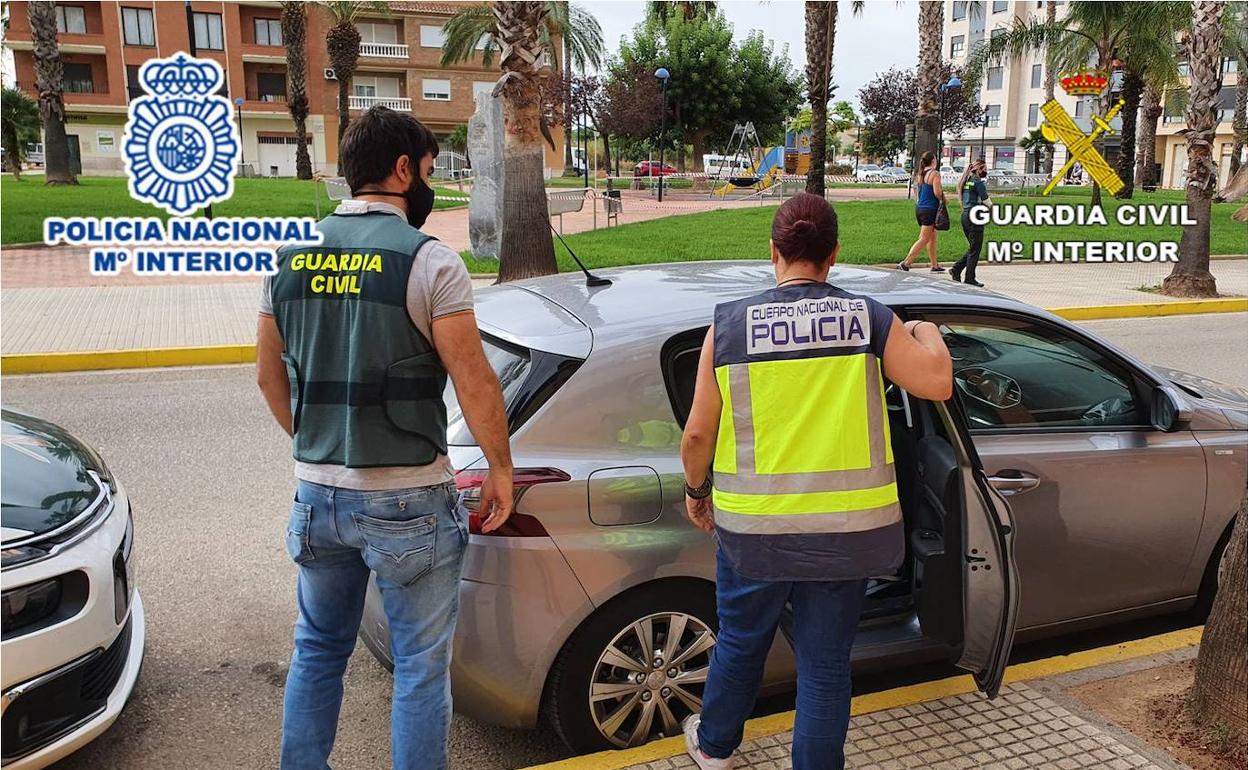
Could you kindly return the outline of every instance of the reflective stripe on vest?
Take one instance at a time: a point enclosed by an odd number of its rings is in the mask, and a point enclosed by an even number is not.
[[[901,521],[880,364],[874,352],[831,353],[815,350],[797,357],[721,364],[714,369],[723,403],[715,457],[713,502],[717,526],[732,533],[758,535],[855,533],[886,527]],[[717,316],[717,324],[729,320]]]

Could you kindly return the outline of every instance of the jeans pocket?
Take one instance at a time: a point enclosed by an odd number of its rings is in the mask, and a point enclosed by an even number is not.
[[[432,568],[434,561],[434,548],[436,533],[436,514],[427,514],[404,520],[394,520],[378,518],[355,512],[353,519],[364,543],[363,560],[382,579],[399,586],[409,586]]]
[[[286,535],[286,545],[287,551],[293,561],[297,564],[303,564],[313,559],[313,553],[309,544],[310,516],[313,507],[309,504],[296,501],[292,503]]]

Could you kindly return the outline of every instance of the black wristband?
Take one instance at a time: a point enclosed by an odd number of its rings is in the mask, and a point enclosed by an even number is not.
[[[709,472],[703,483],[697,487],[691,487],[686,480],[684,486],[685,494],[692,499],[701,500],[710,496],[712,489],[712,478]]]

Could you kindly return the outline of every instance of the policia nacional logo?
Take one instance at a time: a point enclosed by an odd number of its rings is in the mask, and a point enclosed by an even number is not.
[[[1041,110],[1046,119],[1041,128],[1042,135],[1050,142],[1060,142],[1067,148],[1069,156],[1066,163],[1048,183],[1042,191],[1047,196],[1077,160],[1080,162],[1092,178],[1112,195],[1118,193],[1125,185],[1093,144],[1102,133],[1114,133],[1110,123],[1125,104],[1120,98],[1104,117],[1093,115],[1094,127],[1090,134],[1085,134],[1060,104],[1054,99],[1044,104]],[[1108,86],[1109,78],[1104,72],[1082,69],[1076,72],[1063,74],[1060,80],[1063,90],[1072,96],[1099,95]]]
[[[176,216],[212,203],[228,199],[233,193],[235,162],[241,150],[237,127],[231,119],[231,106],[228,99],[215,93],[224,79],[220,64],[210,60],[192,58],[180,52],[169,58],[148,60],[140,69],[139,77],[147,94],[131,101],[123,138],[124,162],[132,198],[153,204]]]

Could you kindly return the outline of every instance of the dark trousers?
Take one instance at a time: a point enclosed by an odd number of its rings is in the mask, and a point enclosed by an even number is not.
[[[952,270],[956,275],[964,270],[963,281],[974,281],[976,268],[981,255],[984,230],[983,226],[972,223],[968,211],[964,210],[961,216],[961,226],[969,244],[966,252],[954,265]]]
[[[794,616],[794,640],[798,672],[797,710],[792,748],[793,770],[842,770],[851,699],[850,653],[865,594],[866,581],[805,582],[759,581],[739,576],[721,550],[717,555],[717,601],[720,626],[704,694],[698,745],[710,757],[727,758],[742,743],[744,723],[752,712],[768,651],[771,647],[785,602],[792,602]]]

